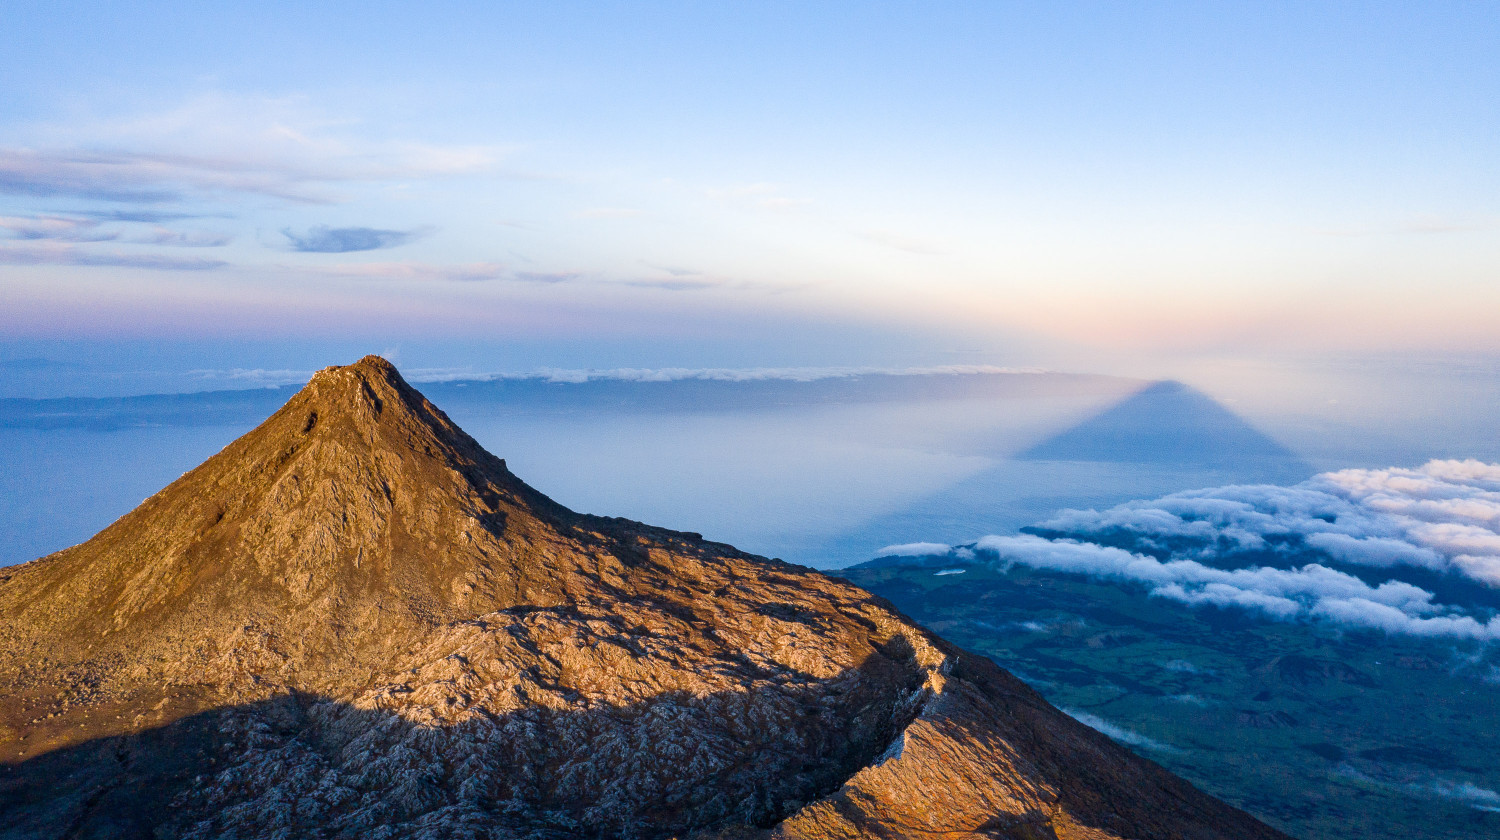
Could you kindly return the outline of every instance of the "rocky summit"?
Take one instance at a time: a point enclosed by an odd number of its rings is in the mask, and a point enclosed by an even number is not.
[[[1051,707],[1039,695],[983,658],[950,646],[862,589],[812,570],[754,556],[691,534],[572,512],[527,486],[377,357],[323,370],[268,420],[83,544],[0,573],[0,838],[1081,838],[1278,838],[1282,835],[1187,784]]]

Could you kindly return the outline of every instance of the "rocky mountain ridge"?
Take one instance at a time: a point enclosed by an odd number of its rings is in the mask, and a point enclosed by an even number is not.
[[[1273,838],[1281,835],[1198,791],[1057,711],[1009,674],[938,639],[863,590],[829,577],[678,532],[571,512],[525,485],[375,356],[320,373],[270,419],[85,543],[0,574],[0,738],[0,837],[756,837]]]

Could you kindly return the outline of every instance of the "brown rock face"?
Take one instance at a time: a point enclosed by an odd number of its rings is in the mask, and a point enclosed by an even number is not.
[[[323,371],[271,418],[86,543],[0,574],[0,837],[302,838],[461,837],[508,838],[1274,838],[1282,835],[1198,791],[1062,714],[1005,672],[932,636],[868,593],[817,573],[640,523],[573,514],[526,486],[375,356]]]

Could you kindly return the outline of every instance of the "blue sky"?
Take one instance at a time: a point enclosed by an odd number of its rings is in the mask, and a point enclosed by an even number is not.
[[[858,364],[973,362],[1164,372],[1214,357],[1500,353],[1500,15],[1486,3],[778,4],[310,4],[224,10],[204,5],[11,2],[0,49],[0,356],[135,353],[242,356],[246,365],[339,363],[348,350],[402,348],[415,362],[458,365],[486,353],[491,366]]]

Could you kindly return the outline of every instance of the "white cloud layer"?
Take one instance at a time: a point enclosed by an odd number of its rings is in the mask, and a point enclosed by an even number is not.
[[[1178,493],[1155,500],[1130,502],[1102,512],[1067,510],[1037,527],[1078,536],[1124,531],[1179,554],[1174,537],[1197,542],[1199,558],[1222,554],[1227,546],[1244,552],[1312,547],[1343,563],[1380,567],[1415,566],[1443,572],[1455,572],[1491,586],[1500,585],[1500,466],[1473,460],[1434,460],[1417,469],[1347,470],[1321,474],[1296,486],[1244,485]]]
[[[1500,588],[1500,465],[1469,461],[1433,461],[1417,469],[1347,470],[1322,474],[1295,486],[1245,485],[1177,493],[1156,500],[1136,501],[1105,510],[1066,510],[1036,527],[1036,534],[983,537],[972,548],[1002,562],[1144,584],[1152,595],[1191,604],[1244,608],[1283,620],[1311,619],[1395,634],[1491,641],[1500,639],[1500,619],[1489,610],[1437,602],[1434,592],[1399,578],[1407,568],[1438,574],[1477,589]],[[919,543],[885,548],[879,555],[956,555],[959,548]],[[1376,585],[1361,579],[1377,567],[1392,578]],[[1266,554],[1286,560],[1286,565],[1264,565]],[[1296,565],[1310,554],[1327,560]]]
[[[1221,569],[1193,560],[1162,560],[1113,547],[1069,540],[1051,540],[1029,535],[984,537],[974,548],[996,554],[1000,560],[1051,570],[1144,583],[1154,595],[1192,604],[1253,609],[1278,619],[1321,618],[1343,625],[1411,635],[1500,640],[1500,620],[1479,621],[1470,616],[1445,612],[1446,608],[1433,602],[1433,594],[1414,585],[1395,580],[1372,586],[1350,574],[1315,563],[1292,569],[1279,569],[1262,566],[1239,569]]]

